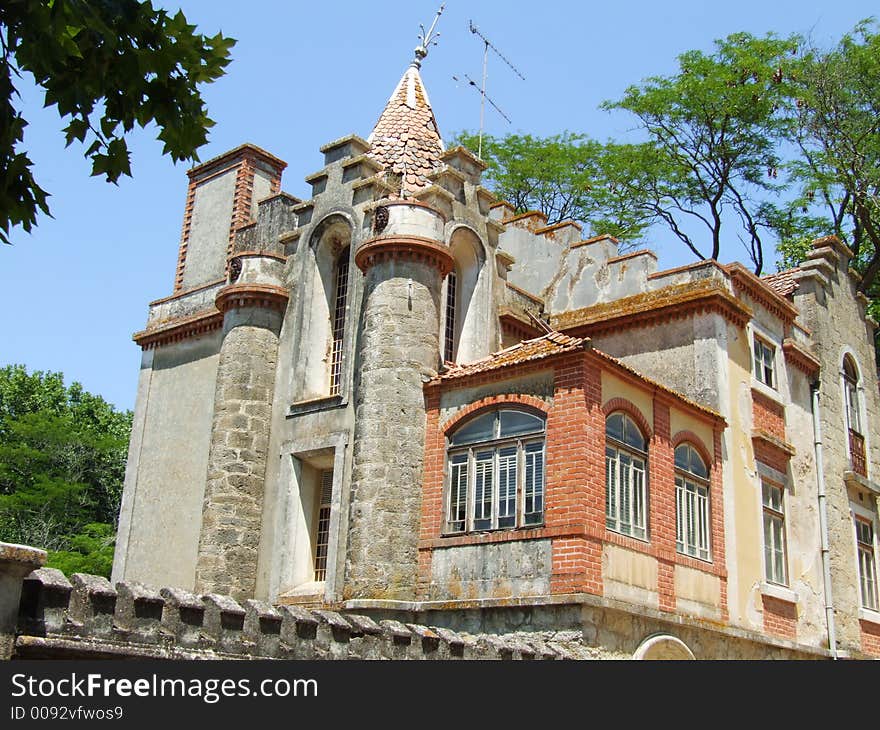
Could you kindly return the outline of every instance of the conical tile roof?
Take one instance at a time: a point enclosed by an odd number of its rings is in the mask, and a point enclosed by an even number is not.
[[[426,176],[441,164],[440,157],[444,148],[427,93],[417,68],[412,64],[400,80],[368,139],[372,146],[370,155],[385,167],[386,171],[402,175],[404,193],[413,193],[431,184]]]

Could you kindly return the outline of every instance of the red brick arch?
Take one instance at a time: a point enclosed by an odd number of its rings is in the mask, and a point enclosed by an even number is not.
[[[440,426],[440,431],[447,435],[462,421],[480,411],[493,409],[505,406],[522,406],[540,411],[546,416],[550,409],[550,405],[540,399],[533,396],[516,394],[501,394],[482,398],[461,408],[457,413]]]
[[[646,442],[650,441],[653,435],[653,431],[647,420],[638,407],[630,401],[621,397],[615,397],[608,400],[601,409],[606,417],[614,412],[621,411],[630,416],[638,426],[644,435]]]
[[[672,446],[673,450],[683,443],[690,443],[698,452],[705,462],[708,468],[712,468],[715,462],[715,460],[699,436],[690,430],[681,430],[675,434],[672,440]]]

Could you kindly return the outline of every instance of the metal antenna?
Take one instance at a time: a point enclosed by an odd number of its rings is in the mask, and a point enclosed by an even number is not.
[[[480,91],[481,95],[480,120],[479,141],[478,157],[482,157],[482,141],[484,126],[484,112],[485,102],[487,99],[486,90],[488,59],[488,52],[490,47],[520,79],[525,80],[525,78],[522,74],[478,29],[469,19],[469,29],[471,33],[477,35],[482,41],[484,45],[483,63],[482,84]],[[489,99],[490,104],[510,123],[510,119],[500,110],[496,104]],[[468,78],[470,84],[476,86],[474,82]]]
[[[471,79],[467,74],[463,74],[469,85],[473,87],[477,92],[481,94],[486,101],[510,124],[512,124],[512,122],[508,116],[494,102],[491,98],[482,91],[481,91],[476,82]],[[453,80],[460,82],[460,78],[453,76]]]
[[[440,33],[434,33],[435,27],[441,15],[445,8],[445,3],[442,2],[427,33],[425,31],[424,25],[420,24],[419,44],[414,50],[415,57],[411,63],[416,69],[420,68],[422,62],[427,55],[430,47],[438,44],[436,39],[440,37]]]

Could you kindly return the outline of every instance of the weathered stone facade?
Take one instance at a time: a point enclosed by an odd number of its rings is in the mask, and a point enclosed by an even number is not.
[[[313,195],[304,202],[279,191],[283,161],[248,144],[191,171],[174,295],[152,303],[146,329],[134,338],[145,349],[113,577],[117,598],[171,584],[161,597],[172,626],[176,600],[203,611],[213,647],[239,645],[210,628],[216,610],[238,615],[246,635],[262,610],[290,641],[251,637],[273,655],[392,656],[407,632],[371,633],[361,616],[406,623],[412,644],[444,646],[442,629],[513,641],[500,654],[526,656],[513,645],[568,637],[572,656],[604,658],[744,658],[880,656],[880,616],[867,571],[878,563],[879,408],[872,323],[849,266],[850,252],[834,238],[817,241],[806,263],[791,272],[758,279],[741,265],[706,261],[663,272],[650,250],[622,254],[610,235],[582,240],[579,224],[514,210],[480,184],[485,164],[462,147],[444,151],[420,74],[410,67],[395,90],[369,141],[353,134],[323,146],[324,168],[306,178]],[[334,643],[296,645],[301,623],[351,638],[344,650]]]

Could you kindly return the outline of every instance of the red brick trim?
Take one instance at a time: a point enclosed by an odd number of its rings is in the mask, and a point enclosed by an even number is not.
[[[653,431],[648,421],[637,406],[630,401],[621,397],[614,397],[607,401],[603,406],[602,410],[606,417],[612,413],[617,411],[621,411],[631,416],[641,430],[646,442],[650,441],[653,436]]]
[[[437,268],[442,276],[446,276],[454,268],[454,260],[447,246],[430,239],[416,236],[389,236],[368,241],[361,245],[358,249],[355,256],[355,264],[365,273],[372,266],[382,262],[397,259],[409,260],[428,264]]]
[[[785,407],[753,387],[751,391],[752,397],[752,411],[754,428],[769,434],[784,442],[786,438],[785,419]]]
[[[772,596],[762,595],[763,613],[763,627],[765,632],[786,639],[795,640],[797,635],[797,604]]]
[[[537,410],[546,417],[550,409],[550,405],[538,398],[533,396],[517,394],[501,394],[492,396],[488,396],[462,407],[457,413],[449,418],[440,426],[440,430],[443,434],[447,434],[458,426],[463,420],[480,411],[494,409],[506,405],[518,405]]]
[[[810,377],[815,377],[819,372],[821,368],[821,364],[817,358],[805,348],[794,341],[788,338],[783,341],[782,348],[786,361]]]
[[[179,247],[178,261],[175,275],[174,292],[179,294],[183,289],[183,278],[188,245],[191,229],[194,206],[195,196],[197,186],[195,178],[190,175],[187,192],[181,235],[181,241]]]
[[[220,290],[215,301],[218,310],[224,313],[232,308],[245,307],[263,307],[283,311],[286,306],[289,296],[288,290],[278,286],[243,283],[230,285]]]
[[[209,333],[222,328],[223,322],[223,313],[213,309],[192,316],[174,319],[154,328],[135,333],[131,338],[143,349],[149,349]]]
[[[706,463],[708,469],[712,470],[715,460],[711,453],[698,435],[691,431],[685,429],[677,432],[673,437],[671,443],[673,452],[680,445],[686,442],[692,444]]]
[[[733,263],[725,267],[730,276],[734,289],[738,293],[745,293],[752,299],[760,304],[768,311],[787,324],[793,322],[799,313],[799,309],[777,292],[767,283],[738,263]]]
[[[880,658],[880,624],[870,621],[864,619],[860,619],[861,646],[863,653]]]

